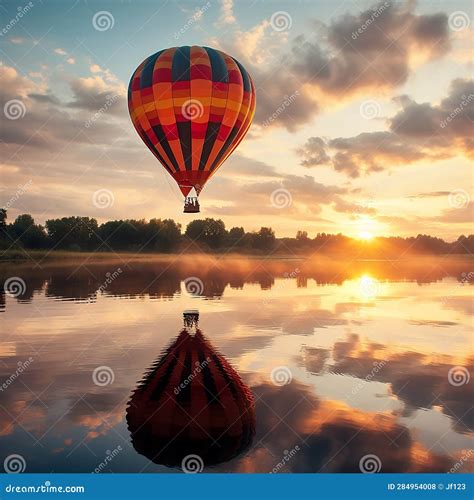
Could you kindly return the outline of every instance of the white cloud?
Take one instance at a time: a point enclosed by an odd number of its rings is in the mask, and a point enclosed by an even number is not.
[[[221,0],[220,15],[216,25],[223,26],[233,24],[237,21],[233,11],[233,0]]]

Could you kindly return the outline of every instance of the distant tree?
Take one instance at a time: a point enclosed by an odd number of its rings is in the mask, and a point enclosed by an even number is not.
[[[97,237],[98,229],[98,224],[96,219],[87,217],[64,217],[60,219],[51,219],[46,221],[46,228],[50,245],[53,248],[75,250],[92,250],[96,248],[99,241]]]
[[[227,246],[232,247],[241,248],[246,245],[247,241],[245,230],[241,227],[232,227],[228,233],[227,242]]]
[[[65,217],[46,221],[46,228],[36,223],[30,214],[19,215],[12,224],[7,224],[7,209],[0,209],[0,248],[5,249],[16,245],[26,248],[43,248],[81,250],[171,252],[178,248],[182,240],[181,225],[170,219],[153,219],[149,221],[132,219],[108,221],[99,226],[96,219],[85,217]],[[221,248],[254,249],[261,252],[294,250],[300,253],[309,252],[319,252],[334,255],[342,255],[348,258],[354,257],[377,258],[411,253],[432,254],[474,254],[474,235],[462,235],[455,241],[449,243],[440,238],[420,233],[415,237],[379,237],[368,243],[362,245],[360,241],[340,234],[318,233],[314,239],[309,238],[307,231],[298,230],[294,238],[287,237],[276,239],[274,232],[271,228],[263,227],[257,232],[248,233],[241,227],[233,227],[227,232],[224,223],[221,219],[206,218],[190,222],[186,228],[185,236],[213,250]]]
[[[276,239],[274,232],[271,228],[263,227],[257,232],[252,234],[252,246],[257,249],[262,250],[270,250],[274,247]]]
[[[12,224],[7,229],[11,239],[18,244],[26,248],[37,249],[46,247],[47,239],[44,229],[41,225],[36,225],[32,216],[28,214],[23,214],[18,216]]]
[[[154,242],[154,246],[155,250],[166,252],[169,252],[177,248],[181,240],[181,225],[170,219],[161,220],[157,219],[151,219],[150,225],[156,225],[156,238]]]
[[[309,241],[309,239],[307,231],[304,231],[298,230],[296,236],[296,240],[301,242],[305,242]]]
[[[220,248],[224,242],[227,236],[227,232],[223,221],[210,218],[202,219],[195,220],[189,223],[186,229],[185,235],[194,241],[203,243],[214,249]]]
[[[3,208],[0,208],[0,231],[3,232],[6,228],[7,222],[6,224],[7,218],[7,210]]]
[[[0,211],[0,247],[2,248],[6,248],[7,246],[7,213],[6,209],[1,208]]]

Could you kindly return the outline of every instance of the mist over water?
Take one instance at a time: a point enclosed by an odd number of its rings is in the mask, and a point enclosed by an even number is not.
[[[27,471],[144,472],[180,471],[180,447],[188,455],[195,448],[203,457],[204,471],[274,472],[361,472],[366,457],[374,455],[383,472],[438,471],[464,472],[472,469],[473,392],[472,315],[472,261],[460,258],[414,258],[395,261],[337,261],[327,258],[301,259],[265,259],[190,255],[179,258],[163,257],[130,259],[125,256],[42,261],[41,267],[28,263],[0,264],[1,300],[2,342],[0,348],[0,445],[5,455],[20,454],[26,461]],[[199,341],[183,336],[183,311],[199,310]],[[177,430],[162,422],[185,422],[184,411],[198,421],[193,427],[183,423],[186,439],[177,439]],[[160,450],[145,448],[132,439],[132,430],[163,444]],[[139,423],[131,430],[126,417],[134,393],[141,395],[132,417]],[[202,446],[211,435],[217,443],[214,454],[205,456]],[[219,426],[227,427],[232,414],[240,424],[223,437]],[[157,414],[153,428],[146,428],[145,411]],[[159,403],[165,395],[170,398],[164,415]],[[236,387],[227,393],[219,391],[219,384]],[[149,388],[140,388],[148,375]]]

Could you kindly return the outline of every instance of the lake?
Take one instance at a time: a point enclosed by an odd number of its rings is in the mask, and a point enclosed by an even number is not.
[[[389,261],[335,261],[320,256],[305,260],[198,256],[133,258],[121,255],[0,264],[2,292],[0,303],[1,340],[0,349],[0,447],[5,468],[38,472],[275,472],[466,472],[472,470],[473,427],[472,260],[454,257],[418,257]]]

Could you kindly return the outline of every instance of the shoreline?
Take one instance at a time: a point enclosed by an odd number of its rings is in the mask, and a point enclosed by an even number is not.
[[[412,259],[427,258],[474,260],[473,255],[460,253],[452,254],[418,253],[409,254],[401,258],[388,258],[368,257],[353,255],[345,255],[341,253],[319,252],[313,252],[294,254],[273,253],[267,254],[236,252],[225,252],[199,251],[166,253],[132,252],[84,252],[61,250],[22,250],[17,249],[0,252],[0,264],[33,262],[39,263],[49,261],[59,261],[66,262],[74,260],[81,260],[88,262],[123,260],[128,262],[137,261],[167,261],[178,256],[183,259],[192,257],[199,258],[212,258],[218,260],[260,260],[301,261],[318,258],[328,259],[336,261],[378,262],[407,261]]]

